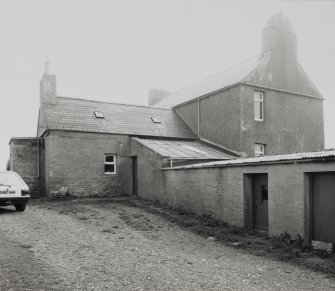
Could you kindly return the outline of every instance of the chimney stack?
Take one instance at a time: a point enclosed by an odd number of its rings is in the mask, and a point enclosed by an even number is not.
[[[150,89],[149,91],[148,104],[149,106],[153,106],[161,100],[166,96],[170,94],[171,92],[165,90],[159,89]]]
[[[52,105],[56,104],[57,99],[56,86],[56,76],[50,74],[50,64],[48,60],[48,58],[45,62],[44,67],[44,73],[40,82],[40,108],[43,108],[48,105]]]
[[[267,53],[270,52],[273,57],[279,60],[279,62],[285,63],[290,62],[297,62],[297,38],[296,34],[292,31],[291,24],[288,18],[287,18],[280,13],[278,13],[269,18],[267,21],[266,27],[263,29],[262,42],[263,46],[262,51],[262,56]]]

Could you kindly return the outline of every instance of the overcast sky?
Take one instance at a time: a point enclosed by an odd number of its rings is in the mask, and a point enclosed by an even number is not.
[[[0,169],[4,169],[9,156],[9,148],[8,143],[11,137],[35,136],[38,116],[39,94],[39,82],[43,72],[43,64],[48,54],[51,62],[51,70],[57,77],[57,92],[59,96],[77,97],[105,101],[139,104],[147,104],[147,97],[149,88],[161,88],[174,91],[261,53],[261,32],[268,17],[280,11],[291,20],[293,29],[298,34],[298,58],[307,73],[326,99],[324,103],[326,148],[335,147],[335,1],[235,1],[211,0],[121,0],[117,1],[107,0],[0,0],[0,34],[1,38],[0,71],[1,84],[0,89],[1,126],[0,137]]]

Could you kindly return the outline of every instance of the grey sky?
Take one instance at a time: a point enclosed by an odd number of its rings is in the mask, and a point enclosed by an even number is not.
[[[256,55],[261,52],[261,32],[268,17],[281,10],[291,20],[293,29],[298,34],[298,55],[300,63],[326,99],[325,104],[325,123],[326,147],[335,147],[335,1],[248,1],[198,0],[135,0],[131,1],[93,0],[32,0],[28,1],[0,0],[0,31],[1,39],[0,72],[1,83],[0,90],[1,125],[0,138],[0,169],[4,168],[9,156],[9,137],[36,136],[39,98],[39,83],[43,70],[43,63],[48,53],[51,63],[51,71],[57,75],[57,85],[58,95],[106,101],[139,104],[147,104],[147,93],[150,88],[163,88],[174,91]]]

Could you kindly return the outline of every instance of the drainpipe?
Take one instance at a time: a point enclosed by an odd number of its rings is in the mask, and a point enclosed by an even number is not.
[[[37,175],[39,179],[40,177],[40,138],[37,138],[37,142],[38,146],[37,145],[38,155],[37,170]]]
[[[200,139],[200,98],[198,98],[197,101],[197,139]]]

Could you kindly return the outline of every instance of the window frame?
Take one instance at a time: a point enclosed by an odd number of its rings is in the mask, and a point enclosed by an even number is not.
[[[254,120],[257,121],[264,121],[264,92],[255,90],[253,95],[254,111]],[[255,113],[256,103],[259,106],[260,103],[260,116],[256,116]]]
[[[104,157],[104,174],[107,175],[115,175],[117,170],[117,158],[116,154],[105,154]],[[114,171],[112,172],[106,172],[106,165],[114,165]],[[107,157],[111,157],[109,156],[113,156],[113,162],[108,162],[106,161]]]
[[[104,119],[104,114],[100,111],[94,111],[94,114],[97,119]]]
[[[260,157],[265,156],[265,152],[266,144],[256,143],[254,145],[254,156],[256,157]],[[256,147],[259,146],[264,150],[262,151],[256,151]]]
[[[159,118],[157,117],[151,117],[152,122],[156,124],[161,124],[161,122]]]

